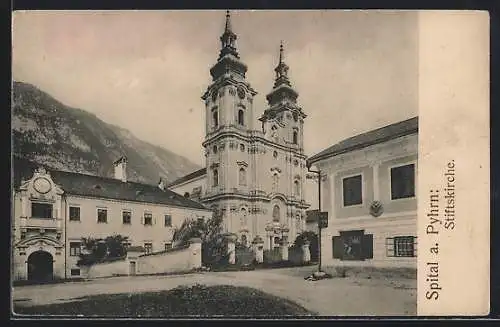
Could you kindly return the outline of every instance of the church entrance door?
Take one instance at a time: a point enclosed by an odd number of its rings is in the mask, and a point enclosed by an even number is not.
[[[36,251],[31,254],[28,258],[27,262],[28,266],[28,280],[41,282],[46,281],[53,279],[53,258],[51,254],[45,251]]]

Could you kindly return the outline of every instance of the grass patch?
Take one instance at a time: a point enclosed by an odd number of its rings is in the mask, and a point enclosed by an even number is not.
[[[118,317],[149,317],[153,318],[197,316],[208,317],[215,317],[219,316],[228,317],[244,316],[249,317],[259,316],[263,317],[282,316],[310,316],[316,314],[289,300],[274,296],[252,288],[244,287],[236,287],[227,285],[215,286],[194,285],[189,287],[182,286],[168,291],[140,293],[134,294],[116,294],[89,296],[80,301],[28,307],[24,306],[15,306],[15,313],[25,315],[48,315]]]

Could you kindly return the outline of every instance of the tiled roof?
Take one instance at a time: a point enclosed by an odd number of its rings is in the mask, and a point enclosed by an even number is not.
[[[196,209],[208,209],[201,204],[167,189],[161,190],[158,186],[133,182],[123,182],[117,179],[77,173],[61,171],[45,167],[50,174],[54,182],[62,188],[67,194],[119,200],[132,201],[155,204],[171,205]],[[16,188],[20,186],[21,179],[28,180],[33,176],[34,170],[41,165],[25,160],[15,160],[13,168],[14,172],[14,184]]]
[[[320,160],[347,152],[359,149],[400,137],[418,133],[418,117],[413,117],[413,118],[370,131],[346,139],[314,155],[307,160],[308,166]]]
[[[179,178],[171,183],[168,184],[167,187],[171,187],[172,186],[177,185],[195,178],[202,176],[206,174],[206,168],[202,168],[200,169],[195,171],[188,174],[184,176]]]

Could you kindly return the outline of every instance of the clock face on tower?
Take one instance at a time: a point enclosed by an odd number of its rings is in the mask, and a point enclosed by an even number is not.
[[[38,178],[33,181],[33,186],[36,191],[42,194],[46,194],[47,193],[51,190],[51,186],[50,181],[45,178],[41,177]]]
[[[245,97],[245,92],[244,88],[240,86],[237,90],[238,96],[240,99],[244,99]]]

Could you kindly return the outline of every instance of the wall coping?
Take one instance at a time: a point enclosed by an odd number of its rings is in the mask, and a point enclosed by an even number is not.
[[[190,247],[190,244],[186,244],[188,245],[183,245],[173,248],[166,250],[155,252],[142,254],[137,257],[143,257],[150,256],[159,255],[167,253],[171,253],[176,252],[187,249]]]

